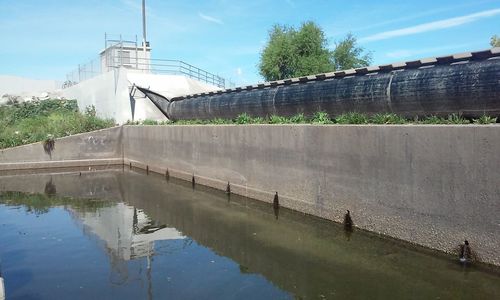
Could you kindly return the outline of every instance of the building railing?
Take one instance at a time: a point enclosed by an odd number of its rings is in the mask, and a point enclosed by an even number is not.
[[[132,57],[113,56],[103,71],[102,61],[100,57],[92,60],[84,64],[80,64],[76,70],[74,70],[66,75],[66,81],[62,87],[65,88],[70,86],[92,78],[105,72],[116,68],[123,67],[132,70],[144,73],[157,74],[181,75],[222,88],[234,86],[235,85],[222,77],[204,70],[180,60],[158,59],[141,58],[130,56]]]
[[[79,83],[86,80],[90,79],[103,73],[102,70],[101,62],[100,58],[95,58],[83,64],[79,64],[77,68],[66,75],[66,80],[63,84],[62,88],[66,88]]]
[[[115,57],[113,61],[117,63],[110,67],[114,68],[123,66],[124,67],[142,72],[156,74],[164,74],[181,75],[207,83],[222,88],[226,88],[226,80],[222,77],[204,70],[180,60],[157,59],[131,58],[126,62],[122,61],[121,62],[119,57]]]

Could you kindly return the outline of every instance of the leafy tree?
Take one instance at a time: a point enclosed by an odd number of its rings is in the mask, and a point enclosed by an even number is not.
[[[491,37],[490,44],[493,47],[500,47],[500,37],[499,37],[496,35],[495,35]]]
[[[364,50],[362,47],[357,46],[356,39],[350,32],[344,39],[336,43],[336,46],[332,53],[335,70],[342,70],[367,66],[371,63],[371,54],[369,53],[363,54]]]
[[[269,31],[269,43],[261,55],[261,59],[259,68],[260,70],[260,74],[267,80],[276,80],[285,78],[289,78],[293,76],[296,63],[296,56],[292,44],[292,36],[296,33],[293,28],[277,25],[276,25]]]
[[[334,51],[328,50],[328,43],[323,30],[313,22],[307,22],[302,24],[298,31],[294,28],[275,24],[269,32],[269,40],[261,55],[259,66],[259,73],[263,76],[265,80],[276,80],[307,75],[328,72],[341,69],[365,66],[369,64],[371,59],[369,54],[363,55],[363,49],[357,46],[355,37],[350,34],[343,40],[337,43]]]
[[[331,71],[333,66],[331,59],[331,53],[328,49],[328,43],[322,30],[312,22],[307,22],[302,25],[299,31],[295,32],[292,38],[292,48],[294,52],[296,61],[295,69],[292,73],[292,77],[296,77],[300,76]]]

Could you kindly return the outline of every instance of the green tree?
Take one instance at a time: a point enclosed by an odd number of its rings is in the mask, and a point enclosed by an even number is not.
[[[328,44],[323,31],[317,25],[312,22],[307,22],[302,25],[300,29],[292,35],[292,48],[294,52],[296,62],[294,70],[292,73],[292,77],[321,73],[331,71],[333,66],[331,59],[331,53],[328,49]]]
[[[368,65],[371,59],[369,54],[362,55],[364,50],[356,45],[356,40],[354,36],[350,34],[343,40],[337,43],[334,51],[330,51],[328,47],[328,42],[322,29],[313,22],[307,22],[302,24],[298,31],[294,28],[275,24],[269,32],[269,41],[261,54],[259,66],[259,73],[266,80],[275,80],[333,71],[339,69],[359,67]]]
[[[496,35],[495,35],[491,37],[490,44],[493,47],[500,47],[500,37],[499,37]]]
[[[262,53],[259,67],[261,75],[267,80],[275,80],[292,77],[296,63],[296,56],[292,44],[292,36],[296,33],[293,28],[277,25],[276,25],[269,31],[269,40],[268,44]]]
[[[363,48],[357,45],[357,41],[355,37],[350,33],[344,38],[344,39],[336,43],[336,46],[332,53],[335,70],[342,70],[367,66],[371,63],[371,53],[363,54],[364,50]]]

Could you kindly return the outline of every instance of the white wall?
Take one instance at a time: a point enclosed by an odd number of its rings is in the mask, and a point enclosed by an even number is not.
[[[122,123],[132,119],[128,89],[128,82],[126,76],[126,71],[123,69],[115,69],[114,71],[108,72],[95,77],[63,90],[62,93],[65,98],[77,100],[80,110],[84,111],[87,106],[94,105],[100,117],[113,118],[118,123]]]
[[[184,76],[176,75],[165,75],[147,74],[138,72],[124,68],[120,68],[100,75],[63,90],[62,95],[69,99],[77,99],[80,110],[84,111],[87,106],[94,105],[99,116],[109,118],[113,118],[117,123],[122,124],[130,120],[142,120],[146,119],[161,120],[168,120],[161,111],[148,99],[137,97],[133,100],[130,99],[129,91],[133,84],[148,88],[169,98],[182,95],[217,90],[217,87],[188,78]]]
[[[24,97],[46,97],[46,93],[53,94],[57,90],[61,88],[61,82],[54,80],[40,80],[8,75],[0,75],[0,97],[5,94],[14,95]]]

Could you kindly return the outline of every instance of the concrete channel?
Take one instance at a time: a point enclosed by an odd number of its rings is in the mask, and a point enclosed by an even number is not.
[[[232,193],[272,203],[277,192],[281,206],[341,223],[346,210],[350,210],[355,227],[441,251],[451,252],[465,239],[469,240],[484,263],[500,266],[500,224],[498,220],[500,213],[500,126],[495,125],[240,125],[198,126],[123,126],[57,139],[53,152],[47,153],[41,143],[0,150],[0,175],[14,170],[67,167],[89,167],[117,165],[141,168],[147,171],[191,181],[225,191],[229,185]]]

